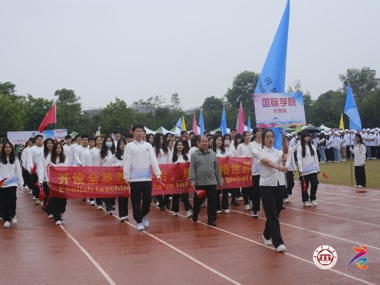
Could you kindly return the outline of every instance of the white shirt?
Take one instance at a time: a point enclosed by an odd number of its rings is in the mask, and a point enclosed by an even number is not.
[[[241,144],[239,144],[237,148],[235,153],[235,157],[250,157],[252,156],[249,143],[247,145],[243,143]]]
[[[277,185],[285,186],[285,175],[278,170],[268,166],[261,162],[260,180],[260,186],[279,186]],[[260,149],[257,155],[260,162],[266,157],[280,167],[282,163],[281,161],[282,155],[283,154],[281,150],[278,150],[264,146],[264,148]]]
[[[302,157],[302,146],[300,146],[297,150],[297,157],[299,172],[302,173],[302,177],[303,176],[314,173],[318,173],[320,171],[319,166],[318,156],[315,148],[313,145],[311,146],[314,151],[314,155],[312,157],[309,146],[305,146],[305,157]]]
[[[260,161],[258,160],[257,155],[261,148],[262,148],[262,144],[257,143],[257,142],[254,141],[250,143],[251,152],[252,156],[252,166],[251,170],[252,172],[252,176],[260,175],[261,167]]]
[[[90,148],[89,147],[77,146],[74,150],[74,158],[73,165],[82,165],[83,163],[83,155],[86,150]]]
[[[7,159],[8,163],[4,164],[0,162],[0,180],[7,178],[4,182],[2,187],[4,188],[17,186],[21,188],[24,182],[23,180],[21,166],[19,161],[17,157],[16,157],[14,162],[12,165]],[[2,191],[1,187],[0,191]]]
[[[354,166],[361,166],[365,165],[366,153],[366,147],[362,144],[355,144],[354,148],[351,147],[350,150],[354,155]]]
[[[74,147],[72,145],[68,146],[70,145],[65,145],[63,146],[64,152],[64,153],[68,159],[68,164],[71,166],[73,162],[74,154]]]
[[[28,166],[28,170],[30,170],[33,168],[34,164],[37,164],[38,162],[39,156],[43,153],[44,147],[45,146],[37,147],[39,146],[34,146],[28,151],[27,156],[28,154],[28,160],[27,164]]]

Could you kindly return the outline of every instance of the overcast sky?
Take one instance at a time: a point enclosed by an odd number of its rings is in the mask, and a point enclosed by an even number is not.
[[[286,0],[193,0],[189,1],[171,0],[124,1],[76,0],[55,1],[51,0],[21,0],[17,1],[0,1],[0,83],[9,81],[16,84],[16,94],[53,99],[55,90],[64,88],[72,89],[81,99],[83,109],[103,107],[117,97],[126,101],[129,106],[135,101],[161,94],[169,104],[171,94],[178,93],[184,109],[200,106],[207,96],[222,97],[232,85],[233,77],[245,70],[260,72],[286,5]],[[314,100],[322,93],[342,87],[337,75],[345,73],[348,68],[361,68],[365,66],[378,70],[376,77],[380,77],[380,16],[380,0],[321,0],[315,1],[291,0],[287,63],[286,86],[292,85],[299,78],[303,84],[302,89],[309,90]]]

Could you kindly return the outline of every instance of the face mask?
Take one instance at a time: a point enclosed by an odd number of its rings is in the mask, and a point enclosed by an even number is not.
[[[230,141],[229,140],[225,140],[224,143],[226,145],[230,145]]]
[[[106,142],[106,146],[109,148],[111,148],[113,144],[112,142]]]

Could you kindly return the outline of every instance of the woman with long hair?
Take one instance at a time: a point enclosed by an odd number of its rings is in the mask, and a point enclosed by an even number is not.
[[[62,198],[52,197],[49,201],[50,206],[53,217],[56,225],[61,225],[63,220],[64,220],[64,214],[66,210],[67,199]],[[64,153],[64,151],[63,146],[61,142],[55,142],[52,148],[51,156],[48,158],[47,162],[47,166],[50,164],[56,166],[68,166],[68,159]]]
[[[50,157],[53,149],[54,141],[52,138],[47,138],[44,142],[44,147],[42,155],[40,155],[37,165],[37,169],[38,183],[40,187],[40,189],[42,188],[44,192],[45,196],[44,200],[41,204],[43,208],[47,213],[49,219],[53,219],[53,215],[50,204],[47,203],[49,199],[50,193],[50,186],[49,188],[47,173],[48,161],[50,161]]]
[[[152,133],[148,133],[150,134],[146,134],[146,142],[150,143],[153,147],[154,145],[155,135]]]
[[[306,207],[317,206],[316,197],[317,188],[319,183],[317,175],[320,172],[318,159],[317,152],[315,148],[311,143],[311,138],[310,133],[306,131],[301,131],[301,145],[298,147],[297,152],[298,168],[301,180],[301,189],[303,205]],[[309,186],[311,183],[310,192],[310,197],[307,190]]]
[[[217,207],[217,213],[221,213],[230,214],[230,210],[228,208],[228,189],[223,189],[225,190],[217,190],[218,194]],[[214,136],[212,151],[213,150],[215,153],[217,158],[223,157],[227,157],[228,156],[223,143],[223,138],[222,134],[218,134]],[[219,195],[222,194],[222,203],[220,203],[220,200]]]
[[[364,143],[363,142],[362,136],[358,133],[356,134],[355,135],[355,144],[353,148],[351,146],[350,151],[354,156],[355,176],[356,184],[353,186],[361,188],[362,187],[366,187],[366,178],[365,169],[366,151],[366,147]]]
[[[171,210],[174,216],[177,216],[179,212],[179,203],[180,197],[184,205],[186,213],[186,218],[190,218],[192,215],[192,207],[189,201],[189,194],[187,193],[184,193],[180,194],[173,194],[172,205],[172,206]],[[178,140],[177,140],[174,145],[172,155],[170,159],[170,163],[176,163],[174,164],[183,163],[189,163],[189,160],[184,148],[184,141]]]
[[[170,152],[166,144],[165,137],[162,133],[157,133],[155,134],[154,147],[154,151],[159,165],[162,164],[166,164],[170,163]],[[160,210],[164,212],[165,208],[169,210],[170,208],[170,196],[172,195],[158,195],[157,198],[159,205]]]
[[[111,166],[112,164],[112,159],[113,155],[115,152],[115,146],[114,141],[111,136],[107,135],[103,140],[103,142],[101,148],[99,152],[99,155],[94,157],[93,166]],[[106,212],[110,215],[114,214],[112,212],[115,208],[115,198],[105,198],[101,200],[103,200],[106,207]]]
[[[262,133],[262,149],[257,153],[257,157],[261,164],[260,177],[260,190],[263,208],[267,219],[262,237],[265,245],[273,245],[279,253],[286,250],[282,237],[280,229],[279,216],[282,209],[283,201],[283,197],[285,190],[285,173],[287,172],[287,168],[283,164],[287,157],[279,150],[277,150],[273,147],[275,139],[273,131],[269,129],[265,129]]]
[[[0,180],[2,181],[2,185],[0,187],[0,201],[2,213],[2,217],[4,221],[3,228],[9,228],[13,223],[13,225],[17,224],[16,209],[16,203],[17,197],[16,192],[18,187],[21,191],[24,181],[23,182],[22,172],[19,160],[15,154],[13,145],[9,142],[5,142],[1,147],[0,156]]]
[[[126,140],[123,136],[118,142],[117,144],[116,151],[113,156],[112,161],[112,166],[123,166],[124,154],[125,147],[127,144]],[[125,222],[123,221],[129,220],[128,213],[128,197],[118,197],[118,208],[119,212],[120,222]]]

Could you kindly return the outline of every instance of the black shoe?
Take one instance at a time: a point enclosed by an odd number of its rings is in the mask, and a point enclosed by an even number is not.
[[[160,206],[160,211],[165,211],[166,210],[165,206]]]
[[[192,218],[193,222],[197,222],[198,220],[198,216],[197,216],[193,214]]]
[[[215,221],[208,221],[208,225],[216,227],[217,226]]]
[[[170,210],[170,204],[166,204],[166,209]]]
[[[232,202],[231,205],[232,206],[239,206],[239,203],[235,201],[236,202]]]

